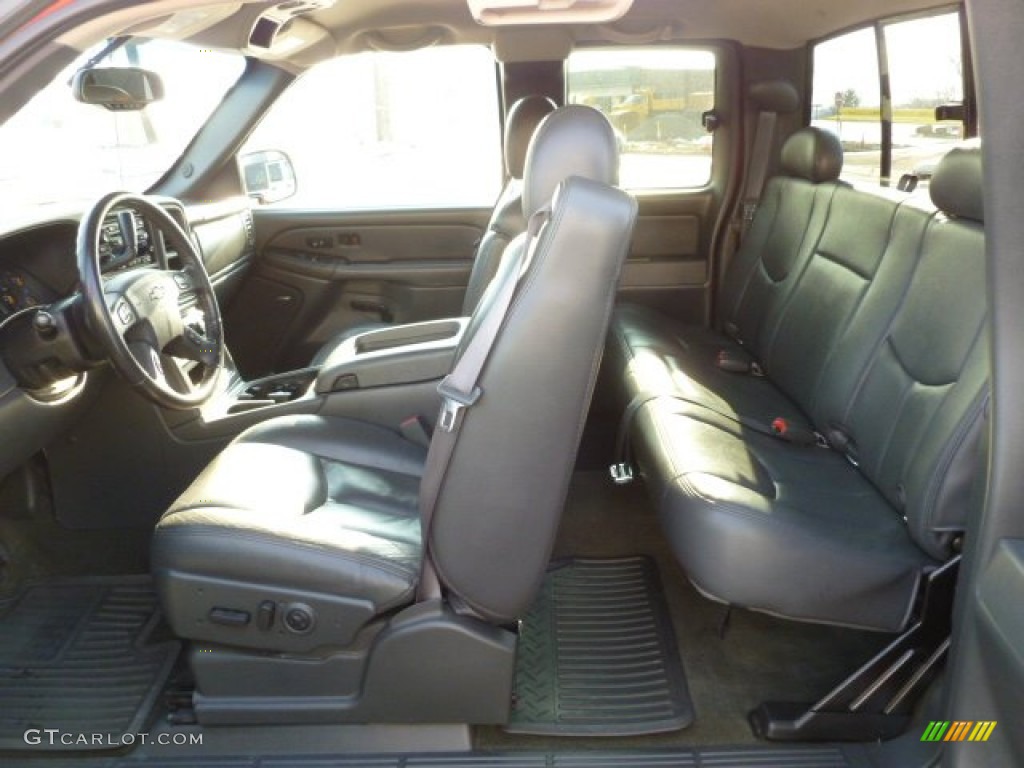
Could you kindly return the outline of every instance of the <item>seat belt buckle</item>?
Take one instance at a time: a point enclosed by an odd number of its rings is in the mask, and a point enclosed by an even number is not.
[[[625,485],[633,482],[635,478],[632,466],[627,462],[613,463],[609,468],[609,474],[614,484],[619,485]]]
[[[399,423],[399,430],[405,439],[423,447],[429,447],[430,441],[430,433],[419,415],[412,415]]]
[[[742,209],[742,220],[746,225],[752,223],[755,217],[758,206],[758,202],[754,201],[743,202]]]
[[[728,372],[742,374],[748,374],[753,376],[762,377],[764,374],[763,370],[758,363],[744,356],[736,354],[727,349],[723,349],[718,352],[716,360],[717,367]]]
[[[827,438],[819,432],[811,429],[792,425],[784,417],[777,417],[770,423],[773,434],[786,441],[801,445],[814,445],[820,448],[830,448]]]
[[[445,432],[452,432],[457,424],[459,415],[464,408],[470,407],[476,403],[482,393],[479,387],[474,387],[472,391],[467,394],[453,387],[446,376],[437,387],[437,391],[442,397],[442,403],[438,423],[438,428]]]

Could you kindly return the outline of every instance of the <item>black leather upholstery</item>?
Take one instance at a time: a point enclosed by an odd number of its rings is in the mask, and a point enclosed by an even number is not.
[[[968,219],[978,222],[984,221],[980,148],[954,148],[936,168],[929,186],[929,192],[935,205],[951,216]]]
[[[506,117],[503,153],[506,175],[512,179],[522,180],[524,176],[528,148],[537,127],[544,118],[556,109],[556,105],[550,98],[535,95],[522,98],[513,104]]]
[[[347,643],[370,617],[412,600],[421,564],[422,550],[417,501],[425,450],[382,428],[355,421],[303,416],[275,419],[244,432],[215,459],[160,520],[154,539],[152,561],[170,625],[179,635],[225,640],[215,625],[197,635],[189,623],[202,620],[213,607],[244,609],[255,615],[255,602],[242,599],[222,605],[203,605],[192,592],[176,588],[181,582],[231,584],[269,600],[280,600],[283,594],[299,593],[316,614],[334,616],[333,641]],[[278,647],[276,636],[255,634],[248,644]],[[334,595],[344,595],[350,603],[330,608]]]
[[[819,129],[805,128],[794,133],[783,146],[781,154],[781,166],[785,174],[817,183],[835,181],[841,172],[843,159],[842,149],[838,139],[834,134]]]
[[[951,540],[963,528],[968,496],[977,474],[977,447],[988,390],[985,283],[979,153],[956,151],[940,163],[932,196],[940,212],[919,201],[860,191],[827,181],[816,184],[794,178],[774,180],[726,280],[721,300],[723,333],[684,326],[637,306],[618,309],[608,357],[622,371],[626,399],[650,393],[634,424],[633,443],[674,550],[694,583],[719,600],[797,618],[894,631],[905,625],[922,571],[951,556]],[[803,132],[790,148],[790,169],[833,168],[838,149]],[[799,446],[765,434],[776,417],[829,438],[834,449]],[[764,377],[726,372],[716,365],[719,352],[760,363]],[[809,157],[820,149],[830,157]]]
[[[524,178],[522,197],[523,214],[528,219],[551,200],[556,188],[565,179],[564,172],[614,185],[618,183],[619,157],[614,133],[606,118],[597,111],[580,105],[569,105],[558,110],[544,119],[537,130],[545,133],[545,140],[532,142],[527,153],[526,162],[529,171]],[[560,123],[570,123],[573,130],[561,129]]]
[[[526,228],[521,202],[522,180],[529,142],[541,120],[556,108],[555,103],[546,97],[528,96],[516,102],[510,109],[505,122],[504,158],[508,179],[498,198],[485,231],[477,247],[462,307],[463,316],[472,315],[484,292],[496,273],[503,254],[509,243]],[[378,330],[390,324],[382,323],[364,324],[337,335],[318,350],[311,362],[311,366],[319,366],[349,338],[373,330]]]
[[[517,290],[478,383],[483,395],[464,415],[460,436],[443,479],[431,529],[433,561],[445,587],[483,617],[498,622],[514,621],[526,612],[545,572],[589,403],[619,275],[630,241],[637,203],[609,185],[617,151],[611,127],[599,113],[586,107],[567,107],[544,122],[531,145],[525,180],[540,205],[538,175],[547,185],[552,210],[522,275],[514,261],[505,260],[495,281],[510,280]],[[310,416],[273,419],[248,431],[231,443],[160,520],[154,535],[153,570],[168,620],[180,636],[248,647],[300,652],[355,642],[359,630],[380,615],[412,602],[424,554],[417,502],[425,452],[388,429],[344,419]],[[255,618],[243,627],[223,626],[209,613],[223,607],[255,617],[264,603],[306,605],[317,618],[309,632],[261,631]],[[493,287],[486,292],[465,332],[468,341],[493,309]],[[552,153],[546,146],[574,148],[570,153]],[[509,247],[529,248],[523,234]]]
[[[436,513],[431,544],[439,574],[475,611],[496,621],[513,621],[527,610],[547,566],[589,404],[621,266],[630,244],[636,201],[606,185],[615,175],[617,151],[613,130],[602,115],[589,107],[569,106],[557,110],[540,125],[528,155],[524,207],[529,215],[541,203],[545,183],[553,200],[549,223],[538,240],[528,275],[507,318],[502,336],[492,351],[482,382],[483,396],[467,415]],[[529,246],[524,235],[509,248]],[[555,187],[554,178],[568,174],[571,178]],[[474,333],[475,317],[467,330],[466,341]],[[480,304],[486,310],[490,294]]]
[[[751,85],[748,92],[749,98],[758,110],[786,114],[797,112],[800,106],[800,97],[795,87],[789,81],[779,79],[758,82]]]

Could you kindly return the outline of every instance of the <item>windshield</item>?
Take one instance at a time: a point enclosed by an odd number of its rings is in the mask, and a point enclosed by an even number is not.
[[[157,72],[164,80],[165,98],[137,112],[114,112],[75,101],[69,83],[74,74],[107,46],[106,41],[81,56],[0,128],[0,146],[6,148],[0,166],[0,227],[26,219],[42,208],[85,204],[112,190],[143,192],[163,174],[184,149],[242,73],[245,63],[243,56],[213,51],[175,42],[132,39],[97,63],[110,66],[137,66]]]

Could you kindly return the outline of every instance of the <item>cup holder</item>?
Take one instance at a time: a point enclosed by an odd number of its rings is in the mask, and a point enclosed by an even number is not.
[[[316,377],[316,370],[309,370],[267,378],[250,383],[238,397],[238,401],[245,402],[261,401],[266,404],[280,404],[290,402],[303,396],[309,389]]]

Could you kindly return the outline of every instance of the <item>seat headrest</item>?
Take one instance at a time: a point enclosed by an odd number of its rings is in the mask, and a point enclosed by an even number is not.
[[[982,168],[982,156],[980,148],[974,147],[969,148],[957,147],[945,155],[935,168],[929,187],[930,196],[934,205],[950,216],[984,223]]]
[[[505,122],[504,151],[505,166],[509,176],[515,179],[521,179],[523,175],[527,151],[531,138],[542,119],[555,110],[557,105],[549,98],[534,95],[525,97],[515,102],[510,109]]]
[[[759,110],[784,114],[794,113],[799,109],[800,103],[799,95],[793,84],[784,80],[769,80],[755,83],[750,86],[748,93],[750,100]]]
[[[557,109],[542,120],[531,140],[525,162],[522,202],[524,215],[527,219],[550,202],[557,186],[569,176],[577,176],[615,186],[618,180],[618,146],[612,126],[604,115],[596,109],[581,105],[568,105]]]
[[[838,178],[843,166],[843,150],[838,138],[832,133],[814,127],[806,127],[795,132],[785,142],[781,151],[781,168],[786,175],[805,179],[813,183],[832,182]]]

